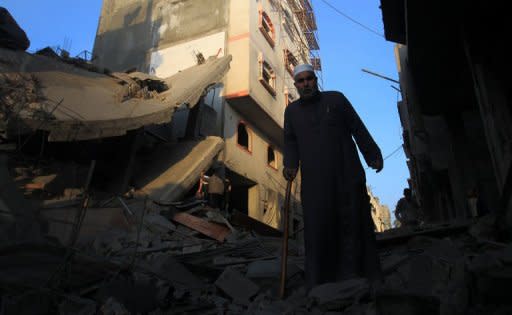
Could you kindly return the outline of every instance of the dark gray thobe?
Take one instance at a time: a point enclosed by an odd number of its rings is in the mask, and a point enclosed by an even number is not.
[[[323,283],[334,282],[354,277],[378,278],[380,271],[380,266],[377,254],[368,194],[366,190],[366,178],[353,139],[367,162],[382,159],[381,152],[350,103],[341,92],[322,92],[311,101],[295,101],[286,108],[284,123],[284,166],[294,168],[300,165],[302,182],[301,195],[304,216],[306,285],[310,288]]]

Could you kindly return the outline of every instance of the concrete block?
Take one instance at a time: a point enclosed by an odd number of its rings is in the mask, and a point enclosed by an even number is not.
[[[244,304],[248,304],[250,298],[256,294],[259,290],[259,287],[251,281],[242,275],[240,272],[233,268],[226,268],[224,271],[215,282],[215,285],[232,298],[236,302]]]

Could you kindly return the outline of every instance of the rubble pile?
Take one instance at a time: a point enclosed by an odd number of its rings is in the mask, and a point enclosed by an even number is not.
[[[87,179],[92,165],[76,160],[65,160],[54,146],[47,146],[47,154],[54,152],[55,156],[31,157],[14,152],[8,153],[10,158],[4,165],[13,184],[31,206],[30,210],[41,224],[41,238],[14,242],[8,237],[0,246],[0,287],[3,314],[331,314],[509,314],[512,310],[507,288],[512,280],[512,244],[500,243],[494,228],[496,218],[491,215],[470,221],[426,225],[388,230],[377,235],[382,267],[382,281],[372,283],[365,279],[355,279],[321,285],[306,291],[304,277],[304,254],[302,244],[296,239],[290,239],[285,299],[279,299],[282,233],[240,212],[231,213],[207,206],[205,201],[194,196],[173,202],[154,199],[144,191],[135,189],[122,194],[109,192],[108,187],[120,181],[112,179],[116,173],[96,165],[98,173],[89,184]],[[12,206],[14,196],[2,194],[2,199]]]
[[[304,286],[304,258],[301,244],[291,239],[289,249],[286,297],[278,299],[281,259],[281,237],[276,229],[271,236],[256,232],[258,222],[238,212],[231,214],[208,207],[203,200],[191,199],[177,202],[161,203],[136,194],[120,196],[93,195],[85,205],[87,190],[69,189],[60,197],[40,204],[38,214],[46,226],[47,235],[39,242],[3,243],[0,249],[0,281],[3,314],[282,314],[510,314],[512,306],[508,291],[512,278],[512,244],[500,243],[493,238],[492,227],[495,219],[491,215],[475,221],[419,227],[413,230],[399,229],[378,235],[383,274],[382,282],[372,283],[365,279],[355,279],[318,286],[307,292]],[[45,193],[33,194],[42,187],[51,187],[49,178],[32,177],[27,186],[28,169],[18,168],[17,182],[25,184],[25,198],[44,199]],[[76,220],[85,211],[82,221]]]
[[[17,73],[0,73],[0,122],[3,126],[2,131],[9,122],[9,120],[16,119],[20,116],[22,117],[26,116],[27,111],[33,110],[34,112],[38,110],[33,105],[42,101],[40,93],[37,79],[33,76],[27,74]]]

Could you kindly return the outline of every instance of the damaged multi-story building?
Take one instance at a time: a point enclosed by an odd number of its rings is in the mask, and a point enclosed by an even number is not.
[[[403,128],[404,149],[406,153],[411,176],[409,183],[423,210],[426,220],[430,222],[450,221],[471,216],[470,199],[477,199],[479,214],[492,213],[498,214],[500,225],[512,226],[512,141],[511,88],[508,73],[509,57],[506,53],[505,42],[510,32],[506,22],[505,10],[495,2],[489,3],[483,1],[469,2],[458,1],[447,3],[439,1],[417,2],[381,0],[386,39],[396,43],[396,54],[402,99],[397,105]]]
[[[381,203],[378,197],[374,195],[370,187],[367,188],[370,201],[371,209],[371,215],[374,223],[374,227],[376,232],[382,232],[388,230],[392,228],[390,213],[389,207]]]
[[[194,109],[175,113],[170,137],[177,139],[214,135],[224,139],[225,145],[220,157],[227,167],[227,176],[232,184],[231,207],[267,224],[276,227],[280,226],[283,200],[286,183],[281,175],[283,114],[286,105],[297,97],[293,84],[292,74],[293,68],[297,63],[312,62],[320,70],[320,61],[315,51],[319,49],[315,34],[316,28],[315,17],[309,0],[269,1],[230,1],[218,0],[205,2],[201,0],[164,1],[144,0],[122,1],[104,0],[93,53],[95,57],[94,64],[117,71],[132,69],[160,77],[170,76],[196,64],[200,64],[210,57],[232,56],[231,69],[220,83],[214,87]],[[298,210],[293,219],[295,228],[299,227],[300,215]],[[298,199],[299,193],[296,189],[294,194]]]

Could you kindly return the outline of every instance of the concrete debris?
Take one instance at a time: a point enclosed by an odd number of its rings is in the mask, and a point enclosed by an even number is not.
[[[141,166],[137,168],[135,175],[135,184],[142,191],[149,195],[151,199],[167,204],[181,199],[196,183],[202,171],[209,168],[215,158],[225,145],[221,138],[211,136],[199,141],[189,141],[166,145],[159,148],[146,159],[141,160]]]
[[[329,310],[335,310],[346,307],[353,304],[359,304],[362,299],[369,296],[370,286],[368,280],[356,278],[336,283],[329,283],[318,286],[311,290],[308,296],[312,299],[315,304],[319,305],[322,309]]]
[[[130,315],[131,313],[121,304],[112,297],[108,298],[110,299],[107,299],[100,309],[100,314],[105,315]]]
[[[147,125],[169,123],[176,109],[183,104],[187,107],[193,107],[207,88],[220,80],[229,68],[231,56],[209,60],[205,63],[185,70],[171,77],[162,79],[137,74],[123,74],[109,75],[88,71],[54,58],[0,48],[0,92],[1,102],[0,115],[7,128],[6,132],[9,137],[17,137],[20,132],[27,133],[37,130],[43,130],[49,133],[48,140],[53,141],[75,141],[119,136]]]
[[[78,243],[82,244],[91,242],[96,238],[98,234],[114,229],[129,231],[130,224],[123,213],[123,209],[119,208],[90,208],[83,219],[81,230],[79,234]],[[73,231],[73,222],[80,208],[71,208],[46,209],[40,212],[41,218],[47,222],[47,235],[56,238],[63,244],[67,244]]]
[[[176,226],[171,222],[163,216],[155,213],[151,213],[144,216],[144,224],[148,229],[158,233],[165,234],[170,233],[168,232],[172,231],[176,230]]]
[[[469,231],[493,220],[476,221],[463,230],[453,229],[454,234],[441,233],[442,237],[437,236],[441,227],[437,227],[434,234],[414,232],[381,246],[381,258],[383,269],[383,280],[372,284],[366,279],[354,279],[317,286],[308,292],[304,287],[303,259],[299,246],[291,241],[287,283],[287,295],[284,300],[278,300],[280,238],[262,236],[233,223],[228,216],[223,218],[237,231],[237,237],[228,242],[220,242],[181,224],[175,225],[166,218],[170,213],[184,214],[171,205],[154,207],[151,203],[142,206],[138,200],[125,200],[134,211],[133,220],[127,220],[128,229],[115,229],[115,221],[111,221],[112,229],[97,234],[94,242],[82,242],[75,250],[75,254],[66,260],[69,250],[63,245],[38,245],[34,243],[0,248],[0,286],[3,290],[2,309],[24,313],[25,292],[30,288],[47,288],[32,298],[38,307],[50,309],[58,308],[62,314],[93,314],[97,308],[101,314],[133,314],[137,313],[160,314],[172,313],[231,314],[498,314],[505,314],[512,307],[508,294],[508,287],[512,282],[512,245],[492,239],[475,238]],[[186,216],[211,224],[207,220],[213,217],[211,208],[197,208]],[[122,217],[122,208],[91,208],[89,215],[100,217],[113,209]],[[74,296],[62,295],[59,288],[73,287]]]
[[[130,173],[132,167],[144,159],[150,165],[152,157],[159,161],[161,151],[147,146],[136,155],[122,150],[132,137],[128,136],[102,146],[89,144],[86,151],[107,151],[96,156],[99,170],[92,179],[89,189],[85,185],[90,160],[81,161],[68,153],[76,149],[72,143],[57,146],[44,142],[54,155],[39,155],[39,141],[35,147],[36,158],[28,153],[4,152],[0,172],[4,185],[0,191],[3,202],[2,217],[5,223],[18,228],[18,233],[7,233],[0,249],[0,285],[2,309],[17,313],[33,313],[26,300],[28,296],[38,308],[77,314],[137,314],[193,313],[198,314],[326,314],[505,314],[511,306],[507,288],[512,282],[512,246],[491,233],[495,217],[482,217],[462,222],[422,225],[413,228],[391,229],[378,235],[383,281],[371,283],[364,279],[350,279],[342,282],[324,284],[307,291],[304,286],[304,251],[301,243],[291,238],[289,244],[286,299],[278,300],[282,233],[242,213],[213,209],[196,196],[192,183],[216,161],[220,141],[210,138],[182,143],[184,148],[175,152],[191,152],[202,146],[215,149],[193,153],[194,158],[213,152],[197,164],[189,161],[177,168],[170,163],[161,165],[163,172],[144,172],[152,167],[139,167]],[[149,181],[143,181],[172,168],[177,174],[168,173],[161,178],[160,192],[152,194],[142,189]],[[23,238],[23,222],[33,222],[26,227],[37,227],[41,236],[36,240]],[[136,162],[116,168],[121,158],[111,163],[112,147],[122,159],[134,158]],[[187,184],[176,195],[174,186],[187,176]],[[71,249],[68,242],[72,235],[78,235],[78,242]],[[44,183],[40,188],[27,187],[27,183]],[[127,184],[121,192],[116,188],[123,182]],[[11,244],[13,239],[25,242]]]
[[[258,286],[251,281],[245,277],[238,271],[231,267],[227,267],[224,271],[215,282],[215,285],[221,289],[225,293],[233,299],[233,302],[237,303],[248,304],[250,298],[256,294],[259,290]]]

